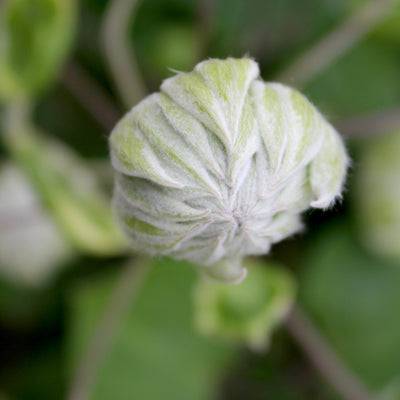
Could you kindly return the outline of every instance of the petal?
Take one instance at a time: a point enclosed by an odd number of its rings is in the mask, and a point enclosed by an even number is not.
[[[324,120],[317,110],[299,92],[278,83],[265,83],[258,81],[252,85],[252,89],[257,119],[261,137],[263,141],[268,161],[268,185],[271,190],[275,190],[287,182],[295,172],[304,167],[314,158],[322,145]]]
[[[315,200],[311,202],[311,206],[315,208],[327,208],[338,196],[340,198],[346,174],[346,169],[349,164],[349,160],[346,153],[344,145],[338,133],[327,123],[324,135],[324,140],[320,151],[311,164],[309,172],[312,189],[315,196]]]
[[[113,167],[120,172],[132,176],[144,178],[165,186],[179,188],[183,187],[182,183],[174,179],[166,173],[154,151],[152,146],[146,138],[144,134],[132,120],[132,111],[121,120],[113,131],[110,138],[111,158]]]

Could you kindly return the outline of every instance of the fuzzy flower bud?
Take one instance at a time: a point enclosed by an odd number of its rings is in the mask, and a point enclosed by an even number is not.
[[[347,165],[347,157],[342,141],[335,130],[299,92],[277,83],[265,83],[260,79],[258,65],[251,59],[244,59],[208,60],[198,64],[192,72],[179,74],[164,81],[159,92],[146,98],[125,115],[112,132],[110,140],[112,163],[117,172],[114,205],[116,215],[136,250],[152,254],[162,254],[200,264],[205,273],[220,281],[237,282],[244,278],[246,272],[241,266],[241,260],[245,255],[266,254],[272,245],[301,229],[300,213],[310,207],[326,208],[340,195]]]

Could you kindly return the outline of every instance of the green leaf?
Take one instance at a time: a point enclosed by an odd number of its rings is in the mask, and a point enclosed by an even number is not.
[[[400,269],[397,265],[389,264],[366,253],[355,241],[346,225],[341,224],[330,229],[313,242],[303,266],[303,274],[300,287],[302,304],[312,313],[316,321],[340,356],[358,375],[374,388],[381,389],[400,373]]]
[[[80,157],[64,144],[36,131],[32,126],[20,126],[10,132],[8,145],[14,158],[25,172],[38,195],[70,242],[79,250],[99,256],[107,256],[119,254],[125,251],[126,243],[114,220],[109,202],[100,188],[96,175]]]
[[[394,4],[394,6],[392,10],[381,24],[374,30],[373,36],[384,41],[390,41],[394,43],[392,44],[398,45],[400,42],[400,26],[399,22],[400,18],[400,2],[397,0]]]
[[[133,399],[150,400],[208,400],[216,398],[216,386],[220,376],[228,365],[234,353],[233,349],[225,345],[214,343],[203,338],[194,330],[192,323],[192,289],[196,279],[195,269],[186,263],[162,259],[152,261],[152,268],[111,350],[102,367],[91,396],[91,400],[129,400]],[[71,291],[70,338],[68,352],[76,362],[87,345],[88,340],[95,331],[97,323],[106,303],[115,277],[111,274],[96,281],[91,280],[80,284]]]
[[[69,50],[74,35],[76,14],[76,0],[5,0],[0,8],[0,99],[8,100],[20,97],[29,97],[38,95],[50,84],[54,81]]]
[[[295,284],[293,278],[282,266],[271,263],[264,263],[253,260],[245,260],[243,265],[248,271],[248,275],[241,283],[233,285],[227,285],[203,280],[199,282],[196,291],[196,323],[200,331],[212,337],[218,337],[225,340],[242,342],[257,350],[262,350],[269,344],[271,334],[288,312],[294,299],[295,291]],[[206,271],[207,267],[202,269]]]
[[[383,109],[393,106],[400,102],[400,76],[398,72],[400,67],[400,61],[397,53],[389,46],[385,46],[370,39],[366,39],[350,51],[334,62],[326,71],[311,82],[306,89],[309,98],[329,116],[337,118],[345,118],[360,114]]]
[[[164,78],[171,74],[170,69],[182,71],[191,70],[199,58],[201,50],[201,33],[196,31],[195,27],[187,23],[179,21],[169,22],[160,21],[153,25],[150,30],[147,24],[138,40],[138,57],[144,64],[144,71],[153,75],[156,79]],[[133,36],[134,41],[137,38]]]
[[[400,398],[400,378],[398,377],[395,379],[387,385],[379,395],[378,400],[399,400]]]
[[[366,248],[379,255],[400,263],[400,160],[399,156],[400,146],[400,129],[391,134],[387,134],[362,142],[358,149],[360,157],[355,177],[353,195],[353,208],[358,224],[358,233]]]

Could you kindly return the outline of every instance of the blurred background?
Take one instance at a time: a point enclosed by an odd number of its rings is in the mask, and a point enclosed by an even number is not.
[[[0,400],[104,399],[121,400],[340,400],[400,400],[400,1],[370,0],[0,0]],[[204,288],[193,265],[166,259],[143,260],[131,254],[115,223],[109,205],[114,181],[108,158],[108,136],[115,123],[129,108],[176,71],[188,71],[205,58],[241,57],[247,54],[259,62],[263,79],[281,81],[300,89],[344,135],[352,160],[343,202],[326,212],[312,211],[304,216],[306,231],[273,247],[271,254],[258,260],[259,279],[249,279],[242,298],[239,289]],[[304,311],[284,323],[282,305],[296,303]]]

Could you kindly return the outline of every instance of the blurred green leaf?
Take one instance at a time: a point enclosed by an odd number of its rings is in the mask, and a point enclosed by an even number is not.
[[[211,56],[224,58],[230,56],[241,57],[247,53],[255,57],[261,65],[263,75],[268,78],[279,72],[279,68],[290,62],[290,59],[304,51],[322,36],[339,24],[355,8],[369,0],[303,0],[299,1],[285,0],[276,1],[254,0],[221,0],[216,3],[216,15],[213,21],[214,26],[213,37],[211,43]]]
[[[381,389],[400,373],[400,270],[397,265],[392,265],[368,255],[354,240],[347,225],[342,223],[324,232],[311,244],[309,252],[303,265],[303,273],[301,283],[301,300],[305,307],[311,312],[319,326],[346,363],[363,379],[376,389]]]
[[[307,94],[329,118],[338,119],[387,108],[400,103],[400,58],[398,52],[393,51],[392,46],[385,46],[371,39],[367,39],[336,60],[328,69],[309,84],[306,89]]]
[[[198,31],[196,18],[198,9],[197,0],[147,0],[140,3],[135,18],[131,22],[130,35],[140,69],[143,73],[150,87],[154,86],[154,90],[158,89],[161,80],[170,75],[169,68],[180,70],[191,70],[198,59],[201,48],[202,32]]]
[[[44,203],[68,238],[75,247],[83,251],[100,256],[107,256],[119,254],[125,250],[126,243],[114,220],[109,202],[100,189],[95,175],[80,157],[62,143],[36,131],[33,127],[23,124],[10,131],[8,144],[12,154],[17,162],[21,166]]]
[[[370,250],[381,256],[389,258],[400,265],[400,142],[400,129],[390,134],[386,134],[360,143],[358,147],[359,157],[357,169],[354,176],[354,189],[352,193],[352,200],[353,212],[358,223],[358,234],[364,245]]]
[[[146,64],[146,71],[152,75],[154,79],[162,79],[172,74],[169,69],[181,71],[187,71],[191,70],[199,59],[201,44],[201,39],[192,25],[179,23],[169,25],[157,26],[156,29],[149,30],[149,35],[146,46],[143,46],[143,54]]]
[[[38,94],[55,80],[61,65],[69,51],[74,34],[74,30],[76,19],[76,1],[72,0],[5,0],[0,7],[0,99],[9,100],[19,97],[30,97]]]
[[[400,379],[399,377],[395,379],[385,387],[378,397],[378,400],[399,400],[400,398]]]
[[[229,368],[229,377],[224,381],[223,398],[227,400],[283,400],[336,399],[336,395],[322,383],[318,375],[294,347],[283,329],[277,332],[268,356],[242,351],[234,372],[229,364],[234,350],[200,337],[192,328],[191,290],[195,283],[195,272],[182,263],[159,260],[135,306],[102,369],[93,396],[94,400],[156,399],[209,400],[215,397],[219,377]],[[370,256],[356,244],[345,224],[322,232],[321,225],[339,213],[325,217],[313,212],[309,237],[318,237],[304,266],[302,300],[345,361],[363,378],[379,389],[379,400],[399,400],[399,281],[397,268]],[[70,299],[71,313],[67,324],[63,313],[62,288],[57,285],[51,292],[29,290],[0,282],[0,395],[10,400],[50,400],[62,398],[68,381],[62,369],[63,361],[59,346],[67,327],[71,334],[67,353],[76,362],[87,346],[116,279],[114,271],[102,276],[111,260],[84,257],[58,282],[74,286]],[[97,255],[120,254],[121,241],[114,252],[96,252],[118,238],[110,238],[112,220],[107,199],[94,200],[80,178],[96,172],[66,147],[66,143],[86,158],[107,155],[107,140],[97,124],[61,81],[48,96],[41,98],[34,117],[38,124],[62,140],[50,145],[47,137],[39,139],[23,164],[48,210],[53,212],[72,242],[83,251]],[[220,58],[248,54],[261,62],[263,77],[268,78],[337,25],[350,13],[368,0],[304,0],[298,1],[218,0],[208,22],[211,32],[208,56]],[[74,0],[0,0],[0,101],[8,101],[19,96],[32,96],[33,100],[54,82],[69,49],[77,17]],[[306,88],[306,92],[331,119],[339,119],[392,106],[400,102],[399,18],[398,9],[365,40],[345,54]],[[129,34],[141,70],[150,86],[156,89],[169,68],[187,69],[202,38],[200,9],[211,2],[195,0],[147,0],[140,3]],[[110,0],[84,0],[79,3],[81,10],[75,60],[106,93],[113,94],[98,40],[103,14]],[[275,246],[274,254],[295,264],[307,252],[302,240]],[[371,202],[382,186],[373,184],[363,199]],[[57,16],[45,10],[51,5],[70,7]],[[28,257],[26,240],[18,239],[23,245],[16,257]],[[87,226],[104,233],[94,241]],[[63,160],[66,150],[71,161],[59,166],[58,155]],[[17,10],[11,18],[5,8]],[[379,208],[383,215],[389,210],[383,205]],[[62,148],[53,152],[48,147]],[[348,209],[351,218],[355,209]]]
[[[295,283],[290,273],[281,266],[270,262],[268,263],[248,259],[244,261],[243,265],[248,271],[246,278],[237,285],[228,285],[202,280],[198,283],[195,294],[196,304],[195,314],[196,324],[201,332],[207,335],[218,337],[227,340],[242,341],[257,350],[263,350],[269,343],[272,332],[288,312],[295,295]]]
[[[384,40],[392,41],[393,43],[398,45],[400,42],[400,1],[396,0],[397,4],[394,5],[393,10],[383,22],[378,27],[374,32],[374,37]]]
[[[39,347],[36,351],[31,351],[23,356],[19,363],[14,363],[8,366],[7,370],[3,373],[0,382],[1,387],[8,393],[13,394],[3,399],[17,400],[48,400],[61,399],[63,394],[64,389],[62,356],[61,349],[56,345],[51,343],[46,346]],[[3,400],[0,392],[0,399]]]
[[[10,329],[21,330],[25,332],[39,328],[46,330],[52,324],[54,317],[59,315],[60,310],[60,301],[58,293],[50,288],[37,288],[20,285],[16,285],[7,281],[0,280],[0,325]]]
[[[234,354],[234,349],[219,343],[214,343],[203,338],[194,330],[192,323],[192,289],[197,277],[195,269],[186,263],[163,259],[152,261],[153,267],[107,358],[96,383],[91,400],[129,400],[133,399],[148,400],[210,400],[216,398],[216,389],[220,376],[227,367]],[[113,283],[112,274],[101,279],[79,283],[71,292],[70,339],[68,352],[76,362],[84,350],[93,332],[109,296]]]

